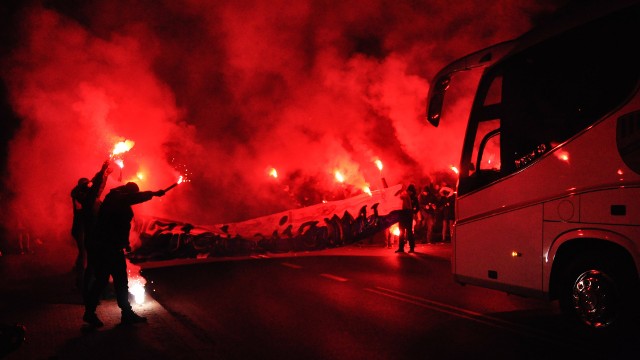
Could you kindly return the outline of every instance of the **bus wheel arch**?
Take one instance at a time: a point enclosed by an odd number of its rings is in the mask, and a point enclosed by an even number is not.
[[[576,239],[562,244],[556,253],[550,281],[550,298],[558,300],[562,312],[570,322],[590,330],[602,330],[616,327],[629,318],[629,312],[634,312],[637,316],[637,310],[632,307],[640,293],[640,281],[631,255],[621,246],[611,242],[598,239]]]

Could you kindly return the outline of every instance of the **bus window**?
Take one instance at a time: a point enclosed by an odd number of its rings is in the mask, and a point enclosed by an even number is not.
[[[499,138],[500,122],[499,118],[482,122],[478,125],[478,130],[476,134],[476,138],[474,144],[474,153],[472,159],[475,159],[474,166],[475,171],[482,170],[500,171],[500,136]]]

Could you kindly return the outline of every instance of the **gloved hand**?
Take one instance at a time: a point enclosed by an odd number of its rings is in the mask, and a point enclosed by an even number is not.
[[[165,191],[163,190],[159,190],[153,193],[155,194],[152,195],[160,197],[165,195]]]

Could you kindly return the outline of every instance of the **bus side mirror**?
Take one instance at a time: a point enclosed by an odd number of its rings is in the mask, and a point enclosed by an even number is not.
[[[430,87],[428,99],[427,119],[433,126],[437,127],[439,124],[441,118],[445,92],[446,92],[449,87],[450,82],[451,78],[447,75],[444,75],[436,80],[435,84]]]

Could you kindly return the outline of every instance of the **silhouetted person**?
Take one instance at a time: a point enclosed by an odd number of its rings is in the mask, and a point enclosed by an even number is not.
[[[414,183],[410,184],[405,191],[403,191],[400,195],[402,202],[402,208],[399,223],[400,234],[399,239],[399,247],[396,253],[403,253],[405,244],[408,240],[409,246],[409,253],[413,253],[415,246],[415,239],[413,229],[413,223],[414,215],[418,212],[419,204]]]
[[[442,209],[442,241],[450,241],[453,236],[454,227],[455,209],[455,191],[451,188],[446,186],[447,184],[443,182],[442,186],[440,190]]]
[[[99,200],[105,185],[106,179],[111,171],[109,168],[109,159],[103,163],[101,168],[94,176],[91,181],[87,178],[80,178],[76,186],[72,189],[71,194],[73,209],[73,219],[71,232],[72,236],[76,242],[78,253],[74,265],[74,271],[76,274],[76,286],[82,289],[84,297],[88,289],[88,285],[93,277],[92,269],[89,268],[88,254],[87,247],[90,246],[91,239],[95,225],[95,220],[100,203]]]
[[[434,227],[436,220],[436,212],[438,201],[438,195],[435,194],[434,188],[430,185],[425,185],[422,192],[419,194],[420,211],[422,214],[422,227],[425,233],[426,237],[426,243],[433,243],[433,233]]]
[[[137,183],[130,182],[125,185],[113,189],[106,195],[98,213],[96,226],[95,249],[95,282],[91,285],[85,303],[85,312],[82,320],[98,328],[103,325],[95,312],[99,302],[100,295],[108,284],[110,275],[112,277],[117,303],[121,310],[121,324],[127,324],[138,323],[147,321],[146,317],[139,316],[133,310],[129,301],[128,292],[128,281],[126,260],[124,250],[130,251],[129,236],[132,220],[134,215],[132,206],[149,200],[156,196],[161,196],[165,195],[165,190],[140,192]]]

